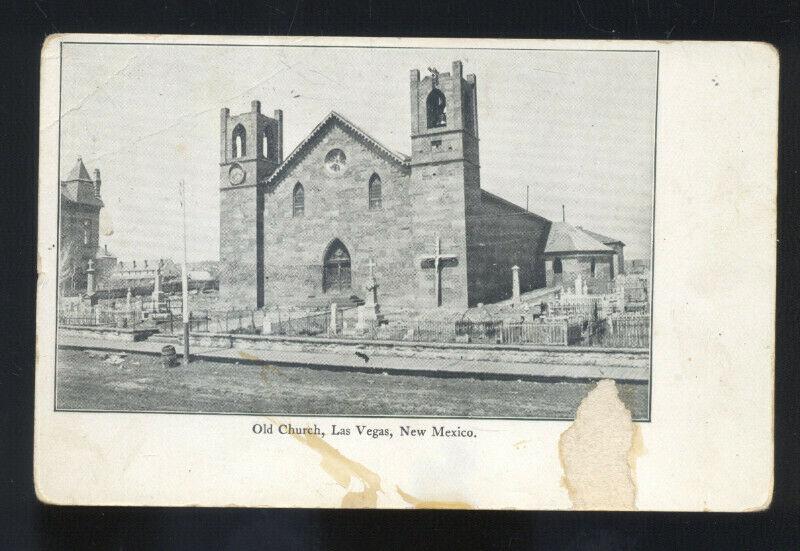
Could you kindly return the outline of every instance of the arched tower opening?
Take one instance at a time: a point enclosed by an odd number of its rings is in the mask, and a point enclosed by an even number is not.
[[[426,101],[427,123],[427,128],[438,128],[446,126],[447,124],[446,100],[444,95],[439,89],[435,88],[429,93]]]
[[[238,158],[246,156],[246,132],[244,126],[241,124],[237,124],[234,128],[232,134],[232,158]]]

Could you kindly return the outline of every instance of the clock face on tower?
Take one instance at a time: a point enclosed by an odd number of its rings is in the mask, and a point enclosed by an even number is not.
[[[245,177],[245,172],[241,166],[235,163],[229,170],[229,180],[230,184],[235,186],[240,184],[244,181]]]

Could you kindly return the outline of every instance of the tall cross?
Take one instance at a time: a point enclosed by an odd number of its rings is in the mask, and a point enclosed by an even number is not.
[[[432,262],[435,271],[434,278],[434,294],[437,307],[442,305],[441,286],[441,270],[444,264],[453,265],[457,258],[455,254],[445,254],[441,253],[441,239],[437,234],[435,248],[435,254],[422,257],[423,268],[426,268],[425,264]]]
[[[439,72],[437,69],[429,67],[428,69],[431,74],[432,84],[434,87],[438,85],[439,81]]]
[[[369,269],[369,273],[370,279],[374,279],[374,268],[376,265],[371,257],[368,262],[367,265]]]

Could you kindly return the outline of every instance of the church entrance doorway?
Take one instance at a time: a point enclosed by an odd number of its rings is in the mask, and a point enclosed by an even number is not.
[[[351,288],[351,264],[350,255],[347,249],[342,242],[336,239],[327,248],[324,258],[323,281],[323,291],[336,293],[346,291]]]

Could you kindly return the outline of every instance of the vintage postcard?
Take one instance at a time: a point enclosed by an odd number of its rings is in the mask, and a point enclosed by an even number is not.
[[[583,41],[58,35],[45,42],[42,58],[35,478],[39,499],[56,504],[519,509],[757,510],[769,506],[772,490],[778,56],[766,44]]]

